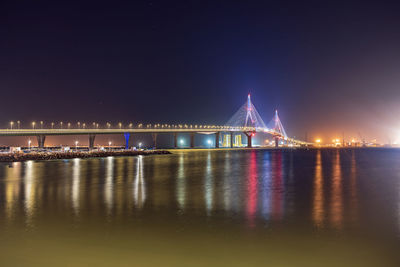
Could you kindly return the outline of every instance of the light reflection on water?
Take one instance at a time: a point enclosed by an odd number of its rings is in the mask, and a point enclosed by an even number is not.
[[[295,209],[311,198],[310,217],[316,229],[330,227],[339,230],[349,222],[357,225],[360,216],[359,175],[355,150],[345,154],[336,149],[325,153],[319,150],[307,153],[307,161],[292,152],[254,150],[247,152],[204,152],[184,153],[169,156],[120,158],[91,159],[87,160],[75,159],[68,161],[13,163],[11,168],[3,164],[3,176],[1,184],[4,192],[2,199],[5,219],[11,221],[16,216],[22,216],[19,212],[22,205],[27,225],[32,225],[36,212],[45,213],[53,205],[60,205],[70,209],[75,216],[87,216],[84,212],[88,210],[111,216],[115,214],[124,217],[131,213],[131,209],[150,211],[163,207],[168,210],[178,210],[184,214],[193,214],[211,216],[222,211],[230,218],[246,219],[246,226],[253,227],[260,221],[277,223],[282,220],[294,218],[299,211]],[[287,212],[287,207],[291,207],[293,215]],[[298,165],[296,161],[305,161],[303,165]],[[306,166],[307,170],[295,170]],[[102,210],[101,198],[105,205]],[[400,195],[399,202],[397,210],[400,210]],[[308,187],[312,193],[308,196]]]
[[[317,153],[316,157],[315,172],[314,185],[313,216],[313,220],[315,224],[318,228],[323,226],[324,218],[324,183],[322,167],[321,156],[321,150],[318,150]]]
[[[301,233],[329,232],[346,234],[350,229],[380,236],[400,236],[400,152],[388,151],[334,150],[292,151],[270,150],[176,152],[176,154],[144,157],[109,157],[101,159],[77,159],[62,161],[36,162],[32,161],[0,165],[0,225],[12,225],[17,228],[33,230],[45,227],[46,221],[53,220],[60,224],[87,225],[94,228],[104,225],[112,225],[122,229],[129,228],[131,223],[141,221],[145,225],[155,225],[157,229],[176,224],[194,233],[198,231],[198,225],[211,225],[221,233],[233,226],[257,232],[268,229],[269,233],[279,229]]]
[[[75,215],[78,215],[79,213],[79,200],[80,194],[79,196],[80,184],[80,162],[81,160],[77,158],[73,160],[73,166],[72,186],[72,190],[71,194],[72,198],[72,205]]]
[[[106,174],[104,188],[104,198],[107,210],[107,214],[110,215],[113,207],[114,196],[113,192],[114,188],[114,181],[113,177],[114,173],[114,157],[107,157],[106,160]]]
[[[257,205],[257,199],[258,187],[257,182],[258,184],[257,178],[258,180],[257,173],[257,164],[255,152],[254,150],[250,155],[250,162],[248,167],[247,182],[247,210],[248,224],[250,227],[254,227],[254,222]]]
[[[261,209],[261,213],[264,220],[268,221],[270,217],[271,199],[271,161],[270,157],[271,157],[270,153],[265,153],[263,161],[263,165],[264,171],[261,175],[262,175],[262,180],[260,188],[261,188],[261,202],[262,204]]]
[[[136,167],[136,174],[135,179],[133,185],[133,193],[134,201],[135,205],[139,208],[142,208],[144,204],[146,197],[146,192],[144,176],[143,171],[143,157],[139,156],[136,161],[137,162]]]
[[[204,193],[205,205],[207,213],[209,216],[212,209],[213,203],[213,185],[214,187],[213,179],[213,175],[211,157],[211,153],[208,153],[207,155],[205,171],[204,188]]]
[[[32,218],[34,216],[35,200],[38,198],[42,198],[35,195],[37,192],[35,191],[36,187],[35,184],[36,180],[33,176],[34,161],[28,161],[26,162],[25,163],[25,167],[24,188],[25,195],[24,198],[24,204],[26,216],[26,223],[29,227],[33,225]]]
[[[332,168],[331,189],[332,187],[331,193],[330,204],[331,212],[330,217],[331,215],[331,224],[334,226],[332,227],[340,229],[342,227],[343,211],[342,178],[340,159],[340,154],[338,150],[335,153],[334,158],[332,162],[333,166]]]
[[[185,209],[186,192],[185,177],[185,169],[184,154],[180,154],[179,159],[179,163],[177,179],[176,186],[176,198],[180,209],[183,210]]]

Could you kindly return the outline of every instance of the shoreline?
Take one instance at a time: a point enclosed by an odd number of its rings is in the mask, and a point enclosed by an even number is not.
[[[11,152],[7,153],[0,153],[0,162],[20,162],[32,160],[38,161],[83,158],[96,158],[114,156],[136,156],[141,155],[145,156],[150,155],[159,155],[172,154],[176,152],[215,151],[239,151],[262,150],[268,150],[272,151],[277,150],[285,151],[304,150],[338,150],[336,149],[345,150],[347,149],[354,150],[373,149],[378,150],[396,150],[399,148],[393,147],[310,147],[306,148],[302,147],[296,148],[278,147],[280,148],[268,147],[255,147],[251,148],[184,148],[160,150],[129,150],[107,151],[73,151],[63,152],[59,151],[51,152],[45,152],[33,151],[29,153],[24,153],[20,152],[14,153]]]
[[[70,152],[42,152],[20,153],[12,153],[0,154],[0,162],[19,162],[33,160],[37,161],[56,160],[64,159],[85,158],[96,158],[114,156],[136,156],[141,155],[145,156],[150,155],[154,155],[173,154],[166,150],[152,150],[140,151],[128,150],[126,151],[88,151],[82,152],[78,151]]]

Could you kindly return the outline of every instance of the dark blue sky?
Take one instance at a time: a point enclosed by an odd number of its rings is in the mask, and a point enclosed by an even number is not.
[[[180,2],[166,1],[98,1],[88,4],[57,1],[1,1],[0,6],[0,86],[2,101],[0,124],[5,128],[10,120],[21,120],[27,124],[34,120],[55,121],[118,122],[203,123],[224,124],[245,101],[248,91],[252,93],[254,103],[266,123],[271,119],[275,108],[279,109],[282,121],[289,135],[303,138],[307,130],[310,138],[319,137],[329,139],[345,133],[348,137],[361,135],[370,138],[378,137],[382,141],[400,139],[400,49],[400,9],[399,4],[354,2],[259,1],[184,1]]]

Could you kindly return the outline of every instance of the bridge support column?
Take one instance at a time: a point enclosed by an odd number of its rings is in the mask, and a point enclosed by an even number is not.
[[[278,137],[274,137],[275,145],[276,148],[279,147],[279,138]]]
[[[252,134],[251,134],[247,135],[248,142],[247,140],[247,146],[248,148],[252,148]]]
[[[89,134],[89,149],[94,149],[94,147],[95,135],[93,134]]]
[[[157,133],[152,133],[153,144],[153,148],[156,149],[157,145]]]
[[[195,147],[195,133],[193,132],[194,133],[190,133],[190,147],[193,148]]]
[[[234,138],[233,132],[230,132],[230,147],[233,148],[233,136]]]
[[[44,145],[46,136],[44,135],[38,135],[37,138],[38,144],[38,148],[44,148]]]
[[[244,133],[247,137],[247,146],[248,148],[252,148],[252,139],[253,133],[251,132],[244,132]]]
[[[124,133],[125,141],[125,149],[129,149],[129,145],[130,133]]]
[[[174,148],[176,149],[178,144],[176,143],[178,143],[177,140],[178,138],[177,133],[172,134],[174,135]]]
[[[215,134],[215,147],[218,148],[219,148],[219,144],[220,134],[221,133],[217,132]]]

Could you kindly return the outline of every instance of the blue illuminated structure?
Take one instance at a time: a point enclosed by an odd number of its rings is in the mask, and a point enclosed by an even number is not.
[[[130,133],[124,133],[125,141],[125,149],[129,149],[129,145]]]

